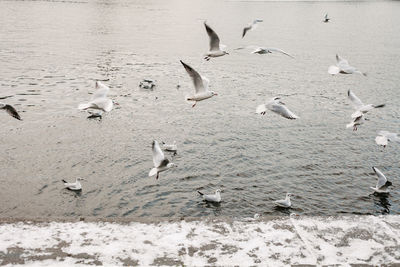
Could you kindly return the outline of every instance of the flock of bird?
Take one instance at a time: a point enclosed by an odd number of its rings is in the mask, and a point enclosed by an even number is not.
[[[96,110],[100,112],[96,113],[90,113],[94,116],[102,116],[102,112],[110,112],[113,108],[114,104],[119,104],[107,97],[110,88],[101,82],[97,81],[95,85],[96,91],[88,102],[80,104],[78,110]],[[195,91],[193,95],[187,97],[186,101],[192,103],[192,107],[196,106],[197,102],[205,100],[217,95],[216,92],[208,90],[209,80],[183,61],[180,61],[186,71],[192,80]],[[365,104],[350,90],[348,90],[348,97],[354,107],[355,111],[351,116],[351,122],[345,126],[356,131],[358,127],[366,121],[365,114],[370,111],[376,108],[381,108],[386,105]],[[160,173],[177,166],[166,158],[158,142],[154,140],[152,144],[153,163],[154,167],[149,171],[149,176],[155,176],[158,180]],[[300,118],[295,114],[281,101],[280,97],[275,97],[266,103],[259,105],[256,109],[256,113],[264,115],[269,110],[285,118],[294,120]],[[205,29],[209,37],[209,51],[204,55],[204,59],[208,61],[213,58],[229,55],[229,53],[223,49],[227,46],[222,45],[218,36],[212,28],[204,22]],[[328,68],[328,73],[332,75],[341,74],[361,74],[365,76],[367,75],[349,64],[348,61],[336,54],[336,65],[333,65]],[[393,185],[378,168],[372,167],[378,178],[376,186],[370,188],[377,193],[389,193],[388,186]],[[377,144],[386,147],[389,141],[400,142],[400,138],[396,134],[381,130],[375,140]],[[251,53],[256,54],[280,53],[293,58],[295,57],[277,48],[271,48],[251,46],[236,48],[235,50],[248,49],[253,49]],[[221,190],[217,189],[214,194],[207,195],[198,191],[205,201],[214,202],[221,202]],[[15,108],[8,104],[0,103],[0,109],[3,109],[13,117],[19,120],[22,120]],[[291,193],[287,193],[285,199],[273,201],[277,206],[287,208],[291,207]],[[81,190],[82,186],[80,182],[83,178],[76,178],[76,181],[70,183],[64,180],[64,186],[71,190]],[[252,31],[264,20],[256,19],[243,29],[242,38],[244,38],[249,31]],[[162,143],[164,150],[176,154],[178,149],[175,140],[173,144],[168,144]],[[325,23],[329,22],[328,14],[325,14],[323,22]]]

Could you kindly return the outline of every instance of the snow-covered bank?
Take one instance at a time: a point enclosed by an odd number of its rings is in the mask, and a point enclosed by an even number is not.
[[[38,223],[20,222],[0,224],[0,265],[31,263],[38,265],[98,264],[109,265],[185,265],[193,266],[216,265],[264,265],[277,266],[303,264],[321,265],[330,264],[366,264],[375,265],[379,264],[400,263],[400,216],[346,216],[342,217],[296,217],[268,220],[238,221],[193,221],[163,222],[152,224],[135,222],[127,223],[95,222],[60,222]]]

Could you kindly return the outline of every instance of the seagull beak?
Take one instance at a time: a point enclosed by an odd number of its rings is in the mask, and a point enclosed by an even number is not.
[[[117,106],[121,105],[117,102],[114,102],[114,105],[119,105]]]

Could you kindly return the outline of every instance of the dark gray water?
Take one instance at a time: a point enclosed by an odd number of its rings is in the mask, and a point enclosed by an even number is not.
[[[181,1],[0,1],[0,97],[20,110],[23,122],[12,119],[4,113],[0,113],[0,217],[63,217],[80,216],[113,217],[219,216],[246,217],[258,213],[266,215],[297,214],[317,215],[400,213],[400,187],[399,144],[390,143],[386,149],[376,146],[374,139],[378,130],[399,131],[399,121],[400,3],[394,1],[374,2],[294,2]],[[86,120],[86,113],[78,111],[76,107],[90,98],[96,80],[104,80],[111,88],[111,97],[121,104],[100,121]],[[158,181],[147,176],[152,166],[151,143],[153,139],[178,142],[179,153],[173,159],[178,167],[163,173]],[[184,96],[194,91],[191,82],[180,63],[181,58],[211,80],[210,87],[220,95],[200,103],[194,108],[184,101]],[[386,107],[368,114],[369,121],[356,132],[345,128],[353,111],[346,94],[349,88],[366,103],[387,103]],[[281,96],[285,103],[301,118],[293,122],[269,113],[263,117],[254,114],[255,107],[274,96]],[[202,64],[202,55],[208,50],[208,38],[202,23],[205,18],[216,31],[231,54]],[[328,66],[335,63],[336,52],[369,76],[341,75],[334,77],[327,74]],[[282,55],[252,55],[232,50],[241,45],[256,45],[278,47],[294,55],[295,60]],[[371,166],[379,167],[394,184],[388,197],[373,196],[369,188],[377,182]],[[195,190],[210,192],[221,187],[223,201],[219,206],[202,203]],[[82,194],[65,191],[60,179],[74,180],[76,176],[85,178]],[[294,193],[293,208],[288,211],[277,210],[271,201],[284,197],[286,192]],[[265,19],[257,29],[241,40],[242,27],[255,18]],[[144,78],[156,79],[158,85],[154,91],[139,90],[138,83]],[[333,18],[330,24],[321,23],[326,11]]]

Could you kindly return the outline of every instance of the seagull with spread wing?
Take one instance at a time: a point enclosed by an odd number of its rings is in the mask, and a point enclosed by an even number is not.
[[[22,120],[20,116],[14,107],[8,104],[5,104],[0,102],[0,109],[2,109],[6,111],[9,115],[19,120]]]
[[[392,185],[393,184],[389,181],[387,179],[383,173],[377,168],[376,167],[372,167],[375,173],[378,177],[378,180],[376,185],[374,189],[374,187],[369,187],[372,189],[377,193],[389,193],[388,187]]]
[[[346,74],[350,74],[357,73],[366,76],[366,73],[364,73],[360,71],[354,67],[349,65],[348,61],[345,59],[336,54],[336,58],[337,64],[335,65],[331,65],[328,69],[328,73],[332,75],[335,75],[339,73]]]
[[[279,97],[275,97],[265,104],[259,105],[256,110],[256,113],[259,114],[265,115],[267,110],[268,109],[276,113],[285,118],[290,119],[298,119],[299,117],[287,108],[285,104],[281,102]]]
[[[186,98],[187,101],[193,102],[195,103],[191,106],[193,107],[198,103],[196,102],[201,101],[212,97],[219,94],[213,91],[209,91],[208,88],[209,80],[203,76],[201,76],[198,72],[188,65],[186,64],[182,61],[180,61],[189,75],[192,79],[195,89],[195,94]]]
[[[244,38],[244,37],[248,31],[252,31],[256,29],[257,27],[257,23],[262,22],[264,21],[260,19],[257,19],[253,21],[254,22],[248,24],[248,26],[247,26],[243,29],[242,38]]]
[[[378,136],[376,136],[375,141],[377,144],[382,146],[385,147],[387,146],[388,142],[389,141],[394,142],[392,141],[400,143],[400,138],[399,138],[397,133],[393,133],[386,131],[379,131],[378,134]]]
[[[326,13],[324,17],[324,18],[323,22],[326,23],[328,23],[330,19],[329,17],[328,19],[328,13]]]
[[[348,90],[348,97],[352,103],[353,106],[356,111],[350,116],[353,118],[359,117],[362,114],[364,114],[374,109],[375,108],[381,108],[385,106],[385,104],[373,105],[375,104],[365,104],[350,90]]]
[[[106,96],[109,92],[110,88],[99,81],[96,81],[96,88],[97,90],[93,95],[91,99],[92,100],[87,103],[79,104],[78,109],[82,110],[93,109],[101,110],[99,111],[101,112],[108,112],[112,110],[113,106],[113,101]],[[101,113],[99,115],[101,118]]]
[[[152,148],[153,158],[154,168],[151,169],[149,173],[149,177],[150,176],[158,175],[156,177],[157,180],[159,177],[159,173],[167,170],[171,168],[172,167],[177,166],[173,163],[169,162],[169,161],[164,155],[164,154],[161,149],[158,142],[154,140],[152,144]]]
[[[210,50],[205,54],[205,58],[207,61],[210,60],[211,57],[218,57],[223,56],[229,54],[229,53],[223,50],[223,48],[224,46],[220,44],[220,40],[218,36],[213,29],[206,24],[206,22],[204,22],[205,27],[210,40]]]

